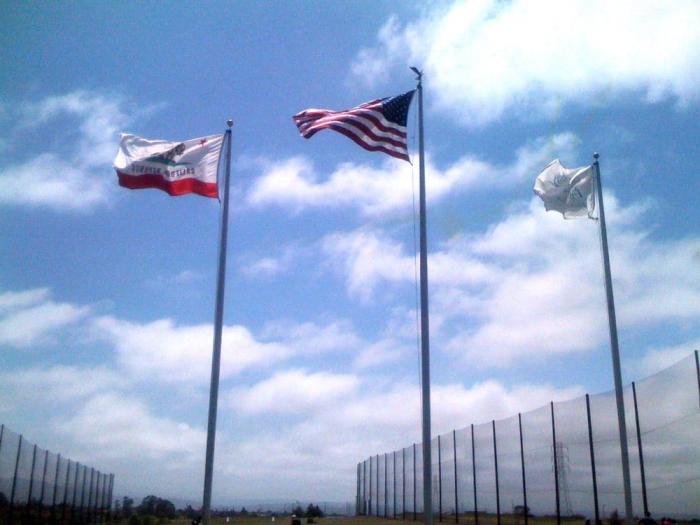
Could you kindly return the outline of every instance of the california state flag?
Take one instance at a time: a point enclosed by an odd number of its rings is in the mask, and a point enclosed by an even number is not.
[[[114,161],[114,166],[121,186],[132,189],[155,188],[160,189],[173,196],[193,193],[208,197],[218,198],[217,179],[218,164],[223,141],[223,135],[215,135],[178,142],[147,139],[129,134],[122,134],[119,150]]]

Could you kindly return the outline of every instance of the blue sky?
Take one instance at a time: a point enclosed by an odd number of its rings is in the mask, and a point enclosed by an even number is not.
[[[458,0],[421,4],[386,2],[134,3],[4,4],[0,63],[0,420],[35,443],[117,475],[117,493],[198,499],[201,493],[214,299],[219,206],[214,200],[193,196],[174,198],[155,190],[130,191],[118,187],[111,165],[121,132],[177,141],[224,131],[226,118],[234,118],[229,260],[214,500],[222,503],[247,498],[353,500],[357,461],[420,440],[418,354],[416,343],[412,187],[419,174],[410,164],[364,151],[341,135],[324,131],[308,141],[299,137],[290,116],[307,107],[347,108],[372,99],[402,93],[415,86],[409,64],[424,68],[429,225],[434,433],[533,409],[550,401],[613,388],[597,224],[546,213],[531,191],[535,176],[555,157],[568,167],[590,164],[593,151],[601,154],[625,383],[654,372],[700,347],[700,211],[697,206],[700,7],[696,2],[508,2]],[[409,115],[409,148],[418,150],[415,107]]]

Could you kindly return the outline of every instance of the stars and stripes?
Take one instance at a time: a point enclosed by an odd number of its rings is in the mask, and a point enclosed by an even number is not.
[[[321,129],[332,129],[343,134],[365,149],[371,151],[379,151],[403,160],[410,161],[407,148],[407,142],[406,123],[408,111],[414,92],[413,90],[398,96],[374,100],[344,111],[333,111],[325,109],[308,109],[295,115],[293,119],[303,137],[308,139]]]

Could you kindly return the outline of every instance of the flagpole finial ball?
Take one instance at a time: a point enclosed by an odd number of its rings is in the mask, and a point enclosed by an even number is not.
[[[598,160],[599,156],[599,153],[595,152],[593,154],[594,159]]]
[[[228,119],[227,121],[227,125],[230,129],[233,125],[233,119]]]

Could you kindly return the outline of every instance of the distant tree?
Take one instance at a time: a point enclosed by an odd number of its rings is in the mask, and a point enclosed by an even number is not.
[[[191,519],[196,518],[198,514],[196,510],[190,505],[188,504],[184,510],[183,513],[186,518]]]
[[[303,517],[304,515],[304,511],[300,505],[298,505],[292,509],[292,514],[298,517]]]
[[[244,506],[243,508],[242,506],[240,513],[240,515],[245,516],[247,516],[249,513]]]
[[[137,510],[140,515],[155,515],[156,510],[156,506],[159,498],[154,495],[149,495],[144,497],[141,503],[138,507]]]
[[[527,506],[519,505],[515,505],[513,508],[513,514],[516,516],[530,516],[530,508]]]
[[[133,505],[134,501],[133,499],[126,496],[124,496],[122,500],[122,516],[127,518],[133,514]]]
[[[160,518],[165,518],[172,519],[176,517],[176,510],[175,506],[170,500],[164,499],[159,498],[157,502],[156,501],[155,515]]]
[[[307,518],[318,518],[323,517],[323,512],[318,505],[309,504],[308,506],[305,514]]]
[[[176,510],[174,504],[168,500],[153,495],[149,495],[144,497],[141,503],[138,507],[138,513],[142,516],[154,516],[158,518],[166,518],[171,519],[176,517]]]

